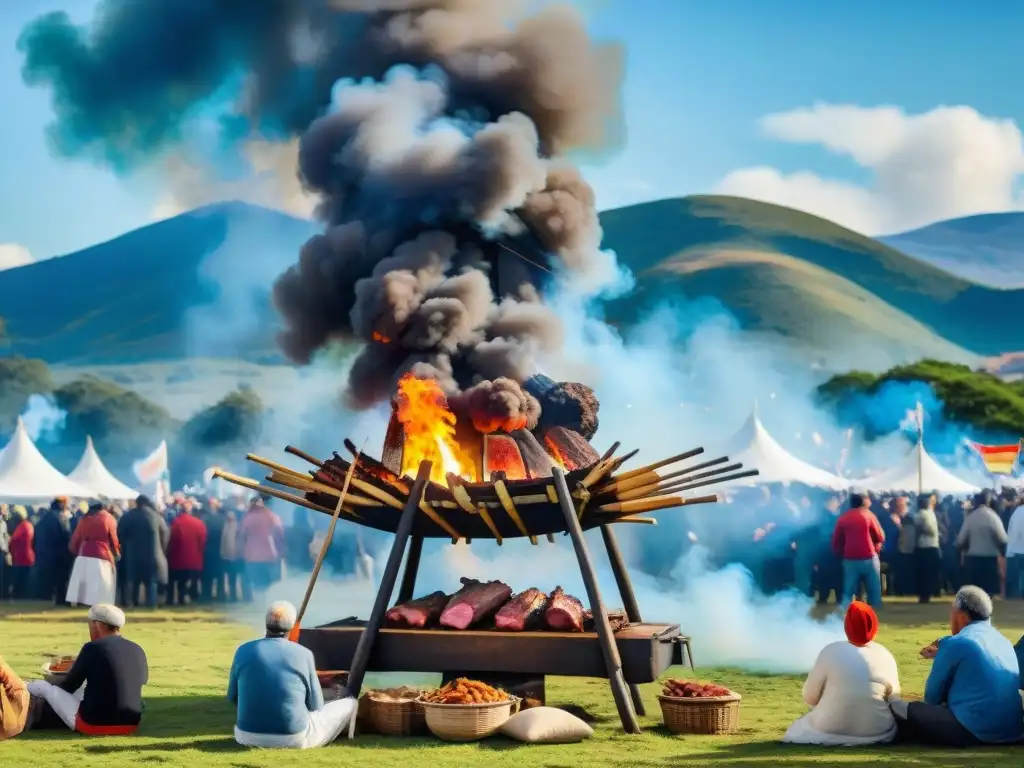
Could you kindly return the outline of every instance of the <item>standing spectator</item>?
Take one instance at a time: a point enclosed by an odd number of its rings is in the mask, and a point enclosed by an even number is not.
[[[199,602],[199,587],[203,569],[203,558],[207,537],[207,530],[205,524],[193,514],[193,508],[191,502],[184,502],[170,527],[170,539],[168,547],[168,559],[171,581],[167,602],[176,605],[186,605],[186,593],[192,603]]]
[[[932,596],[938,595],[941,584],[942,557],[940,547],[938,521],[934,510],[935,500],[934,496],[923,496],[918,498],[918,510],[913,522],[916,537],[914,554],[915,566],[915,579],[919,603],[929,603]]]
[[[69,551],[76,556],[69,583],[66,600],[73,606],[80,604],[88,606],[113,603],[117,591],[116,563],[120,555],[120,544],[118,539],[115,520],[102,503],[97,502],[92,505],[76,526],[72,535]]]
[[[915,585],[915,558],[917,534],[915,529],[914,518],[908,514],[908,499],[904,496],[900,496],[893,499],[894,511],[900,522],[896,546],[894,575],[895,579],[895,594],[901,596],[907,596],[919,593]]]
[[[10,534],[8,524],[9,511],[6,505],[0,505],[0,600],[6,600],[12,592],[13,580],[13,573],[11,557],[9,549]]]
[[[286,560],[289,574],[307,573],[312,570],[314,562],[310,554],[310,545],[314,536],[314,532],[308,518],[308,511],[304,508],[296,508],[293,514],[292,522],[286,532],[287,555]]]
[[[1024,503],[1017,506],[1010,516],[1007,533],[1006,560],[1006,597],[1015,599],[1024,596],[1024,587],[1021,582],[1024,577]]]
[[[823,605],[828,603],[829,595],[834,594],[836,604],[842,603],[842,573],[841,558],[832,550],[831,543],[834,530],[840,515],[841,505],[841,497],[833,496],[827,500],[825,511],[816,528],[817,538],[817,580],[818,602]]]
[[[1000,591],[999,559],[1005,552],[1008,541],[1007,534],[997,513],[991,508],[992,496],[991,491],[983,491],[975,496],[972,510],[968,512],[956,540],[956,547],[965,554],[966,579],[972,584],[981,588],[991,595],[997,595]]]
[[[885,588],[885,593],[889,595],[898,595],[898,585],[897,577],[899,554],[898,548],[900,531],[903,520],[897,512],[892,500],[885,499],[879,502],[875,509],[881,508],[882,512],[878,517],[880,526],[885,538],[884,543],[879,555],[882,570],[886,573]],[[869,509],[872,507],[872,499],[867,495]]]
[[[58,498],[53,501],[36,526],[34,539],[36,560],[33,576],[35,581],[34,593],[37,598],[57,603],[64,602],[74,557],[69,550],[71,535],[70,515],[66,499]]]
[[[167,523],[147,496],[142,495],[137,498],[134,508],[123,514],[118,526],[119,537],[124,548],[122,567],[125,571],[123,597],[126,607],[141,605],[140,589],[144,589],[146,606],[156,608],[159,593],[168,583],[168,564],[166,554],[170,541],[170,533]]]
[[[870,509],[870,502],[866,496],[853,493],[850,498],[851,508],[840,516],[832,536],[832,549],[842,560],[844,602],[850,603],[855,597],[862,581],[864,585],[869,605],[877,610],[881,605],[881,586],[879,554],[886,539],[878,521]]]
[[[206,527],[207,533],[203,557],[202,588],[201,600],[209,603],[215,599],[220,602],[224,602],[225,598],[225,566],[221,554],[222,536],[225,525],[225,521],[216,499],[209,499],[204,507],[200,517]]]
[[[33,567],[35,563],[34,538],[34,526],[28,518],[26,508],[17,505],[13,510],[13,515],[18,521],[9,543],[10,554],[13,572],[12,596],[17,599],[30,599],[30,581]]]
[[[266,506],[267,498],[256,496],[241,522],[240,529],[240,544],[245,565],[246,596],[248,600],[253,590],[264,592],[281,579],[282,554],[284,547],[284,531],[281,519]]]
[[[242,560],[239,539],[240,535],[238,519],[239,514],[236,510],[230,509],[225,512],[224,526],[220,538],[220,554],[225,575],[225,584],[224,595],[226,600],[234,602],[246,599],[243,586],[244,582],[244,561]]]

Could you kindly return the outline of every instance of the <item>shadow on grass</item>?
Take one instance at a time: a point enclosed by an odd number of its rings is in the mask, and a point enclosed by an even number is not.
[[[83,749],[86,753],[93,755],[115,755],[119,753],[172,752],[187,750],[195,750],[207,753],[226,753],[252,751],[251,749],[237,744],[232,736],[187,741],[171,740],[164,741],[115,744],[108,744],[98,743],[85,745]]]

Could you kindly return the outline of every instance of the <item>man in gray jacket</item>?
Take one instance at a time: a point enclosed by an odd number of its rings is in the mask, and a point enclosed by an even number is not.
[[[967,514],[956,541],[957,548],[966,555],[966,581],[982,588],[991,595],[1000,594],[1000,580],[998,558],[1004,554],[1008,539],[1002,520],[992,508],[992,492],[986,490],[976,495],[971,509]]]
[[[915,545],[914,556],[917,594],[919,603],[928,603],[932,597],[940,594],[941,580],[941,568],[942,562],[938,522],[935,511],[936,500],[933,495],[918,497],[918,510],[914,517]]]

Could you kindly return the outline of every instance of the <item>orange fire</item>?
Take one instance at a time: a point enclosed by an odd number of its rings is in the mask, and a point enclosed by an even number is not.
[[[472,461],[460,447],[455,437],[456,417],[450,410],[444,393],[435,381],[406,374],[398,382],[397,417],[404,430],[404,440],[401,475],[415,476],[422,460],[429,460],[432,464],[430,480],[446,485],[446,474],[451,473],[473,481]]]
[[[372,331],[372,341],[387,344],[391,343],[391,339],[382,334],[381,334],[376,331]]]
[[[548,453],[557,464],[567,471],[571,471],[578,468],[575,464],[562,454],[557,445],[550,437],[545,436],[545,446]]]
[[[473,424],[476,430],[484,434],[490,434],[500,430],[507,432],[511,432],[526,428],[528,422],[526,416],[511,416],[506,418],[488,417],[487,418],[473,416]]]

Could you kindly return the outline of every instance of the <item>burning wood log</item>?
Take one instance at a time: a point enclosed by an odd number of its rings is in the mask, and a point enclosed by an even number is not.
[[[484,477],[489,478],[493,483],[496,473],[503,473],[507,480],[528,480],[528,473],[517,443],[511,436],[503,434],[488,434],[483,436],[483,469]]]
[[[568,471],[589,468],[600,461],[600,456],[583,436],[578,433],[564,427],[552,427],[545,432],[544,441],[549,453]]]
[[[540,478],[551,477],[554,461],[544,449],[533,433],[523,429],[512,431],[510,435],[517,445],[529,478]]]

